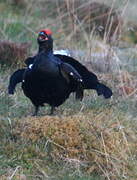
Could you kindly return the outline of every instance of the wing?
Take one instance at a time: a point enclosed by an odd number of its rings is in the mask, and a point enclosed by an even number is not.
[[[83,65],[78,61],[71,57],[63,55],[56,54],[55,56],[61,59],[62,62],[67,63],[75,68],[75,70],[79,73],[83,80],[84,88],[85,89],[92,89],[92,85],[96,83],[97,82],[98,82],[97,76],[93,73],[91,72]]]
[[[110,88],[99,82],[99,81],[96,75],[88,70],[86,67],[79,62],[73,58],[68,56],[62,55],[56,54],[58,55],[54,55],[59,58],[60,58],[62,62],[67,63],[75,68],[82,78],[83,82],[83,88],[86,89],[92,89],[96,90],[98,95],[102,95],[106,98],[110,98],[112,95],[113,94]]]
[[[82,100],[83,98],[83,81],[81,76],[74,67],[73,68],[70,64],[66,63],[61,63],[60,65],[60,69],[61,73],[67,81],[68,82],[72,81],[71,80],[71,78],[74,83],[71,83],[75,86],[75,90],[74,90],[76,93],[76,99],[78,99]]]
[[[67,63],[61,63],[60,66],[61,72],[64,72],[62,73],[72,77],[73,79],[79,82],[82,82],[83,81],[81,76],[74,67]]]
[[[10,94],[14,94],[15,89],[17,84],[21,82],[22,82],[23,78],[23,75],[26,69],[24,68],[22,69],[20,69],[14,72],[11,76],[9,81],[8,92]]]

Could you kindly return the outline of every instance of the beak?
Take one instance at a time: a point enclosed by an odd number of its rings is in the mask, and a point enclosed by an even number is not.
[[[38,40],[42,42],[48,40],[48,37],[44,35],[39,34],[41,35],[38,36]]]

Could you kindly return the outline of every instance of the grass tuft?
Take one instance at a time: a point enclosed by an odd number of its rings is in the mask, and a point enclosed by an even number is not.
[[[81,174],[83,169],[89,175],[96,173],[109,179],[118,179],[124,177],[130,179],[132,175],[133,168],[135,173],[134,163],[131,162],[135,159],[136,148],[135,144],[137,143],[136,138],[136,134],[129,126],[126,122],[128,117],[121,113],[116,117],[113,108],[96,114],[96,111],[91,111],[88,113],[81,113],[78,115],[69,116],[67,117],[63,116],[59,117],[57,116],[53,117],[47,116],[35,118],[30,117],[24,118],[18,124],[14,129],[13,135],[19,137],[23,140],[35,143],[39,145],[41,141],[44,145],[43,150],[46,152],[42,154],[43,158],[48,155],[53,162],[60,161],[71,169],[73,166],[73,171],[77,171]],[[31,150],[33,154],[35,154],[32,149]],[[123,118],[125,121],[124,123]]]

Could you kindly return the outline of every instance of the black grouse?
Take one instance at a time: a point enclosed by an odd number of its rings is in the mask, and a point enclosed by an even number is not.
[[[98,95],[103,95],[105,99],[106,98],[110,98],[112,96],[112,92],[110,88],[109,88],[105,85],[99,82],[97,76],[93,73],[89,71],[86,67],[79,62],[73,58],[69,56],[57,54],[53,56],[56,60],[56,57],[59,64],[59,60],[60,61],[68,64],[75,69],[76,73],[78,73],[81,77],[83,81],[83,89],[95,89]],[[52,52],[53,50],[53,44],[52,33],[50,30],[46,29],[40,31],[37,39],[39,46],[39,50],[37,55],[33,57],[30,57],[25,60],[25,62],[28,67],[29,71],[30,71],[32,67],[33,67],[36,60],[36,57],[42,52],[47,52],[49,44]],[[28,70],[22,69],[18,69],[20,70],[15,71],[11,77],[8,89],[9,90],[9,94],[13,94],[15,90],[16,84],[19,83],[19,79],[21,80],[20,82],[22,82],[25,70],[26,71],[28,71]],[[74,84],[74,80],[72,81],[73,87],[71,84],[71,90],[74,91],[75,91],[76,87],[77,87],[76,82]],[[48,34],[49,39],[47,41],[45,38]],[[67,77],[65,74],[66,74],[65,72],[64,76]]]
[[[35,107],[35,111],[34,115],[37,115],[38,110],[40,106],[44,106],[44,102],[50,105],[51,107],[51,114],[53,113],[54,109],[63,103],[69,96],[71,92],[75,92],[76,93],[76,97],[77,99],[81,99],[83,98],[83,94],[82,79],[79,73],[69,64],[61,61],[58,57],[54,56],[53,51],[53,39],[51,38],[51,34],[47,33],[47,35],[40,31],[38,39],[39,43],[40,42],[46,43],[46,48],[41,51],[35,56],[34,61],[32,66],[28,65],[30,66],[24,70],[24,69],[17,70],[11,77],[10,79],[9,92],[13,94],[13,89],[15,89],[15,81],[18,83],[22,78],[22,88],[24,93],[31,101]]]

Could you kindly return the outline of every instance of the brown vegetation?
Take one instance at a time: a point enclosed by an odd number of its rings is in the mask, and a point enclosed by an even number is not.
[[[3,65],[22,65],[23,63],[23,62],[27,56],[28,55],[29,47],[30,46],[29,43],[17,43],[9,41],[0,41],[0,64]]]
[[[132,155],[136,150],[137,143],[134,132],[129,128],[131,127],[126,128],[126,123],[120,121],[122,120],[124,115],[120,117],[115,119],[114,115],[112,110],[106,110],[96,116],[96,112],[93,111],[85,114],[81,114],[67,117],[52,117],[48,116],[36,118],[28,117],[22,120],[14,130],[14,135],[19,136],[28,141],[30,140],[34,142],[40,141],[45,138],[46,149],[50,143],[51,148],[48,152],[53,159],[54,160],[60,159],[72,165],[76,164],[80,166],[84,167],[88,174],[95,172],[104,175],[108,179],[115,180],[121,177],[131,177],[132,175],[131,169],[133,164],[129,160],[133,158]]]

